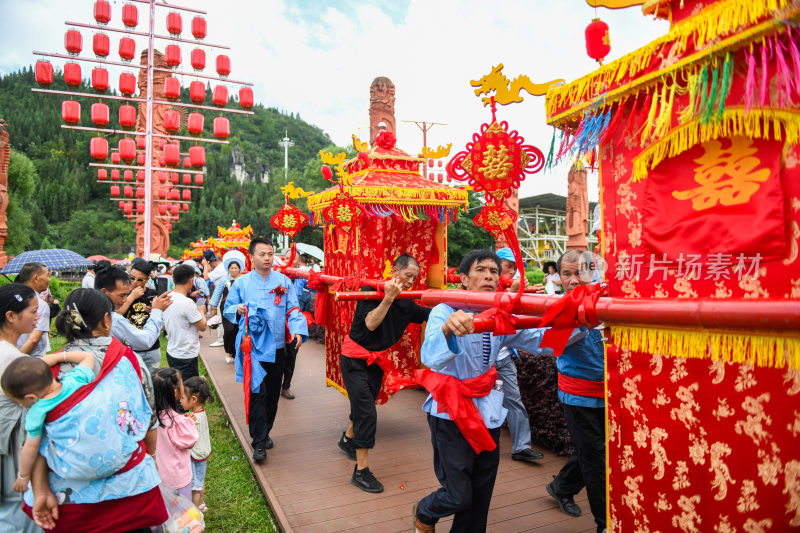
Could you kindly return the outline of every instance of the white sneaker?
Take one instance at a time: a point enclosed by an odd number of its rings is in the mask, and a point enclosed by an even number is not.
[[[234,363],[235,359],[233,357],[227,356],[226,357],[226,363]]]
[[[224,345],[224,343],[223,341],[218,339],[218,340],[215,341],[209,344],[210,347],[219,347]]]

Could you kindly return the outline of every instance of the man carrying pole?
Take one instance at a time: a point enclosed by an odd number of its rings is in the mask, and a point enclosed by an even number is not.
[[[243,354],[241,345],[246,329],[252,338],[251,369],[250,390],[250,399],[245,408],[249,418],[248,423],[253,449],[253,461],[260,462],[266,460],[266,450],[273,447],[273,442],[269,435],[275,421],[281,389],[286,343],[292,341],[297,349],[308,336],[307,322],[298,305],[296,294],[288,277],[272,269],[274,254],[274,246],[259,236],[250,241],[249,250],[253,270],[237,278],[230,288],[223,313],[224,318],[240,326],[236,340],[235,381],[244,382]],[[244,328],[247,315],[248,329]],[[286,334],[287,326],[290,339]]]
[[[383,285],[384,296],[382,300],[363,300],[357,304],[349,336],[344,341],[340,362],[343,380],[348,394],[351,409],[349,425],[338,443],[340,449],[356,462],[351,483],[367,492],[377,493],[383,491],[383,486],[368,469],[368,451],[374,447],[377,418],[375,403],[382,386],[385,368],[392,363],[385,358],[385,351],[400,340],[409,323],[421,323],[427,321],[430,310],[417,304],[411,300],[395,300],[399,293],[411,288],[419,275],[419,266],[416,260],[406,252],[396,258],[391,270],[392,278]],[[363,290],[373,291],[377,288],[364,287]]]
[[[512,335],[494,335],[490,333],[474,333],[474,314],[464,310],[455,310],[447,304],[439,304],[430,312],[420,359],[430,370],[417,371],[418,381],[432,393],[422,406],[427,415],[434,452],[434,470],[442,486],[414,505],[413,514],[416,532],[433,532],[439,519],[455,514],[451,532],[484,532],[499,462],[499,446],[500,427],[508,414],[503,405],[503,393],[498,389],[497,374],[494,365],[501,347],[515,347],[537,354],[545,330],[541,329],[521,330]],[[488,250],[473,250],[465,256],[459,267],[462,288],[472,291],[496,292],[499,281],[502,260],[493,252]]]

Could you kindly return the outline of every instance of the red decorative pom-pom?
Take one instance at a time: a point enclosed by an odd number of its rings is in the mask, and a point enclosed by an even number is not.
[[[358,159],[363,162],[364,166],[368,167],[370,165],[371,161],[369,157],[366,153],[362,152],[361,151],[358,155]]]

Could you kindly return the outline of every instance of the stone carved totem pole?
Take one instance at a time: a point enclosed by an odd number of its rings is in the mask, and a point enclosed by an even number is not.
[[[374,145],[376,137],[379,131],[378,125],[382,122],[386,125],[386,130],[396,136],[396,124],[394,112],[395,96],[395,86],[389,78],[385,77],[377,77],[373,81],[370,87],[370,106],[369,110],[370,128],[370,145]]]
[[[585,169],[572,166],[568,174],[568,191],[566,205],[566,233],[568,237],[566,246],[568,250],[574,249],[585,250],[589,244],[586,238],[588,227],[588,211],[589,207],[587,183],[587,173]]]

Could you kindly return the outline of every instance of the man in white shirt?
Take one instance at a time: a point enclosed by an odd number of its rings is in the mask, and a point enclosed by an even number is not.
[[[32,262],[24,265],[17,276],[15,282],[24,284],[30,287],[37,293],[38,307],[37,312],[39,317],[36,327],[32,333],[20,335],[17,345],[21,352],[37,357],[45,355],[50,349],[49,337],[50,325],[50,305],[38,294],[48,289],[50,281],[50,271],[43,263]]]
[[[214,294],[214,287],[220,284],[224,284],[227,279],[227,271],[223,263],[213,250],[204,250],[202,261],[203,271],[203,276],[206,280],[210,281],[213,286],[209,288],[210,294]],[[222,327],[217,327],[218,338],[209,345],[212,347],[224,346],[223,337],[224,332]],[[222,310],[218,308],[218,313],[221,317]]]
[[[189,265],[180,265],[173,270],[173,279],[175,286],[172,292],[172,303],[164,314],[165,327],[168,339],[167,350],[167,359],[169,366],[180,371],[183,380],[199,375],[198,366],[198,359],[200,347],[199,332],[206,330],[205,305],[198,306],[187,296],[192,291],[194,275],[194,268]]]

